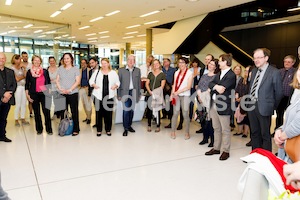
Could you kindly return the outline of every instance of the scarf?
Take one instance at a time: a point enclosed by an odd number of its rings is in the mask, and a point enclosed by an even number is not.
[[[40,65],[39,67],[32,66],[32,68],[30,69],[32,76],[32,77],[36,78],[40,77],[43,73],[43,69]]]

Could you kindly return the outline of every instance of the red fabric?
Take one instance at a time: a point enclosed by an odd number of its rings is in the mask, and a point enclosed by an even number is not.
[[[46,90],[45,83],[45,79],[43,71],[41,71],[40,76],[36,78],[36,92],[41,92]]]
[[[283,170],[283,166],[288,163],[282,160],[277,157],[271,152],[261,148],[256,148],[250,153],[257,153],[262,155],[268,158],[278,172],[281,177],[284,184],[284,187],[288,190],[289,190],[293,193],[298,191],[290,185],[286,185],[286,178],[284,177]]]
[[[182,78],[181,79],[179,85],[178,83],[180,75],[180,72],[179,72],[177,77],[176,80],[175,88],[175,92],[178,90],[182,83],[184,79],[188,69],[186,69],[184,73]]]

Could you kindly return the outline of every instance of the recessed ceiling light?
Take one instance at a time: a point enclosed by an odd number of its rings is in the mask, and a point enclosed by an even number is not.
[[[9,7],[12,3],[12,0],[6,0],[5,5],[9,5]]]
[[[68,34],[64,34],[66,35],[62,35],[62,37],[66,37],[70,35]]]
[[[91,33],[89,34],[84,35],[86,36],[92,36],[97,34],[95,33]]]
[[[91,38],[87,38],[87,40],[96,40],[97,38],[98,37],[95,37]]]
[[[135,24],[137,25],[134,25],[126,27],[128,29],[138,27],[142,25],[138,24]]]
[[[101,36],[100,38],[102,39],[103,38],[109,38],[111,36]]]
[[[53,17],[51,18],[55,17],[61,13],[61,11],[57,11],[53,13],[50,17]]]
[[[38,36],[38,38],[42,38],[47,36],[45,35],[42,35]]]
[[[101,31],[103,32],[98,32],[98,34],[104,34],[110,32],[108,31]]]
[[[72,37],[68,37],[68,39],[72,39],[77,37],[74,36],[70,36]]]
[[[144,17],[155,14],[161,11],[155,10],[157,11],[153,11],[140,16],[140,17]]]
[[[44,31],[42,30],[36,30],[38,31],[34,31],[34,33],[39,33]]]
[[[92,40],[87,42],[91,43],[95,43],[99,41],[96,40]]]
[[[144,23],[144,25],[150,25],[148,24],[158,23],[160,21],[155,20],[157,21],[152,21]]]
[[[81,30],[89,28],[91,26],[86,26],[79,28],[79,30]]]
[[[5,24],[9,24],[18,23],[22,23],[22,21],[1,21],[0,23]]]
[[[95,22],[95,21],[105,18],[102,16],[95,18],[89,21],[91,22]]]
[[[10,30],[12,31],[8,31],[8,33],[13,33],[17,31],[15,30]]]
[[[63,11],[67,9],[73,5],[73,3],[68,3],[62,7],[61,10]]]
[[[200,0],[187,0],[185,1],[192,2],[196,2]]]
[[[28,28],[32,26],[33,26],[33,24],[29,24],[27,25],[26,25],[22,28]]]
[[[137,37],[145,37],[147,35],[145,34],[140,34],[142,35],[137,35]]]
[[[7,32],[2,32],[4,33],[0,33],[0,35],[5,35],[9,33]]]
[[[110,16],[116,14],[120,12],[120,10],[115,10],[117,11],[114,11],[105,15],[106,16]]]
[[[135,37],[133,36],[127,36],[125,37],[121,38],[123,39],[127,39]]]
[[[138,33],[138,31],[133,31],[135,32],[129,32],[125,33],[126,35]]]

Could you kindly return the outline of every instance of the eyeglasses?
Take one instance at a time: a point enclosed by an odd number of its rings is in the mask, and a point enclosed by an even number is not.
[[[265,58],[265,56],[261,56],[263,57],[257,57],[253,58],[253,60],[257,60]]]

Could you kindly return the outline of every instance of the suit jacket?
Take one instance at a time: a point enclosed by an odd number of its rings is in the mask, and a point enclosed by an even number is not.
[[[33,94],[36,93],[36,78],[32,76],[31,72],[32,71],[28,70],[26,75],[26,79],[25,90],[29,90],[28,91],[29,94]],[[45,86],[50,85],[51,85],[51,81],[50,79],[48,70],[44,69],[43,69],[45,80]],[[51,89],[51,86],[50,87]]]
[[[130,75],[130,74],[129,70],[125,67],[118,69],[119,78],[120,82],[120,86],[117,91],[118,98],[120,98],[124,96],[129,94]],[[139,68],[135,67],[134,66],[132,74],[133,84],[133,85],[135,92],[136,101],[137,103],[140,99],[141,93],[141,73]]]
[[[283,96],[282,79],[280,72],[278,69],[270,65],[267,68],[260,85],[258,89],[258,107],[259,113],[263,116],[272,116],[277,107]],[[254,68],[252,72],[250,83],[250,93],[258,68]]]
[[[10,91],[12,92],[12,96],[8,103],[11,105],[14,105],[15,103],[15,99],[14,94],[16,90],[17,86],[17,81],[16,83],[15,75],[13,70],[6,67],[4,67],[4,69],[6,76],[6,83],[2,76],[0,74],[0,97],[2,98],[4,94],[6,91]],[[2,100],[0,103],[1,104]]]
[[[232,99],[229,98],[230,95],[232,90],[235,90],[236,80],[236,76],[232,70],[230,69],[224,76],[220,81],[221,70],[218,74],[215,75],[213,80],[209,83],[209,87],[211,90],[211,98],[215,93],[217,96],[217,101],[215,101],[217,107],[217,111],[219,115],[230,115],[232,112],[231,107],[231,103]],[[221,85],[225,87],[226,89],[224,93],[222,94],[221,95],[226,98],[218,98],[218,95],[220,95],[216,90],[212,90],[215,85]],[[224,106],[226,106],[225,110],[224,107]]]

